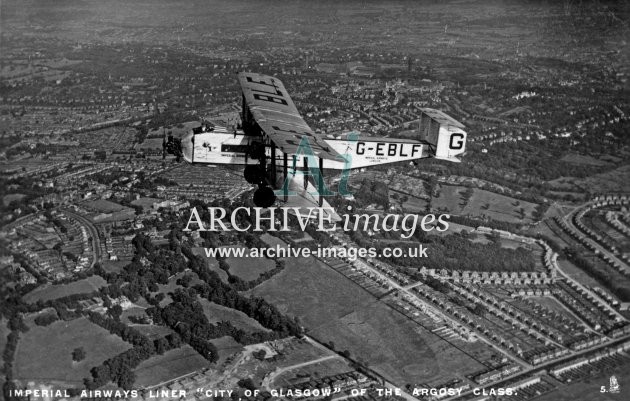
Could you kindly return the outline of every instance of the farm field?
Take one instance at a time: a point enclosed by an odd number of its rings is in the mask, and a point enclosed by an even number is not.
[[[210,323],[215,324],[221,321],[229,321],[237,328],[241,329],[248,332],[263,331],[267,331],[269,330],[260,325],[255,319],[251,318],[244,313],[240,311],[219,305],[215,303],[211,302],[206,299],[200,299],[200,302],[203,308],[205,315]]]
[[[16,378],[21,380],[58,381],[81,386],[83,378],[90,376],[90,368],[99,365],[104,361],[129,349],[132,346],[104,329],[92,323],[84,317],[70,321],[57,321],[46,327],[31,325],[29,331],[21,334],[15,355],[14,374]],[[73,362],[71,354],[73,349],[83,347],[87,357],[81,362]]]
[[[257,258],[241,257],[243,258],[229,257],[225,259],[230,267],[230,273],[246,281],[256,280],[261,274],[267,272],[275,267],[275,263],[273,260],[262,257]],[[242,247],[240,246],[232,246],[235,247]]]
[[[307,329],[307,334],[323,342],[333,342],[336,350],[348,350],[353,358],[367,361],[370,367],[400,386],[431,381],[443,381],[481,369],[483,365],[377,300],[348,279],[314,259],[299,259],[293,265],[251,291],[253,295],[262,296],[282,311],[298,317]]]
[[[154,356],[147,360],[142,362],[134,371],[136,375],[135,388],[141,388],[155,386],[165,381],[173,379],[193,372],[203,368],[209,366],[209,362],[188,345],[184,345],[177,349],[170,350],[161,355]]]
[[[520,200],[507,196],[479,189],[473,189],[473,194],[467,203],[464,205],[463,194],[468,188],[462,186],[440,185],[440,196],[432,199],[431,208],[438,210],[446,210],[451,213],[476,216],[480,216],[484,215],[495,220],[516,223],[531,223],[534,210],[537,205],[533,203]]]
[[[106,285],[106,280],[96,274],[87,278],[66,284],[50,285],[45,285],[37,288],[27,294],[23,298],[23,300],[28,303],[34,303],[40,300],[47,301],[75,294],[90,293],[97,290]]]

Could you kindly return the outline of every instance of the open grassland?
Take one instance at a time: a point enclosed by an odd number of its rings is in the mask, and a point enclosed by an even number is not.
[[[164,326],[155,325],[151,324],[130,324],[130,327],[132,327],[140,332],[151,340],[153,340],[164,337],[169,334],[175,333],[169,328]]]
[[[260,325],[256,320],[251,318],[242,312],[234,309],[222,306],[204,299],[200,299],[200,302],[203,308],[205,315],[210,323],[215,324],[222,321],[227,321],[231,322],[233,326],[248,332],[263,331],[267,331],[269,330]]]
[[[588,192],[591,193],[599,193],[618,192],[623,188],[627,188],[627,183],[630,182],[630,165],[623,165],[621,167],[585,178],[567,177],[562,177],[548,182],[555,187],[554,189],[580,193]]]
[[[230,267],[229,272],[246,281],[256,280],[261,274],[267,272],[275,267],[275,263],[273,260],[262,257],[255,258],[245,257],[240,258],[230,257],[225,259]],[[232,246],[235,247],[242,247],[240,246]]]
[[[443,381],[481,369],[483,365],[377,300],[351,281],[314,259],[299,258],[280,273],[254,289],[253,295],[262,296],[283,311],[299,317],[308,334],[323,342],[332,342],[336,350],[348,350],[353,358],[367,362],[370,367],[400,386],[438,380]]]
[[[41,286],[35,289],[24,296],[23,300],[28,303],[34,303],[40,300],[47,301],[76,294],[90,293],[95,291],[106,285],[106,281],[101,277],[96,275],[67,284],[47,285]]]
[[[90,376],[90,369],[108,359],[129,349],[131,345],[84,318],[80,318],[70,321],[57,321],[46,327],[31,325],[29,331],[21,334],[15,356],[14,369],[15,378],[25,381],[59,381],[74,385],[82,384],[83,378]],[[73,349],[81,347],[85,350],[86,358],[79,362],[73,362],[71,354]]]
[[[226,359],[233,355],[242,351],[244,347],[233,339],[231,336],[226,336],[215,339],[209,341],[217,348],[219,357],[218,361],[216,362],[216,366],[219,366],[224,363]]]
[[[104,271],[108,273],[120,273],[124,268],[126,266],[130,263],[130,259],[126,260],[105,260],[101,262],[101,265]]]
[[[537,204],[520,200],[507,196],[479,189],[473,189],[472,196],[467,201],[465,198],[465,192],[469,189],[462,186],[444,185],[440,185],[440,195],[432,199],[431,206],[433,209],[446,211],[453,214],[471,215],[477,217],[486,216],[496,220],[524,224],[532,222],[532,214]]]
[[[177,349],[170,350],[161,355],[154,356],[147,360],[142,362],[134,371],[136,377],[135,388],[153,387],[159,384],[194,372],[208,366],[209,362],[188,345],[185,345]]]

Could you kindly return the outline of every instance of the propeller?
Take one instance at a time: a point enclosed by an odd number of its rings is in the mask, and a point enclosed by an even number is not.
[[[173,137],[170,133],[167,138],[166,133],[164,133],[163,140],[163,150],[162,155],[165,160],[166,154],[171,154],[176,156],[176,162],[180,162],[183,155],[181,141],[181,139]]]

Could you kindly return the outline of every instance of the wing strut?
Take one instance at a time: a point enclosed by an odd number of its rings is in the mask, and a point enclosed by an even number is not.
[[[323,158],[319,157],[319,166],[318,183],[319,205],[319,207],[322,207],[323,203],[323,197],[324,187],[323,162]]]
[[[271,169],[272,167],[271,176],[271,180],[272,184],[270,185],[275,186],[276,184],[277,173],[276,170],[276,147],[274,143],[272,143],[271,146]]]
[[[304,160],[304,167],[303,182],[304,190],[306,190],[308,185],[308,159],[305,155]]]
[[[288,200],[288,185],[287,181],[288,171],[288,155],[287,153],[283,153],[283,157],[284,161],[283,166],[283,174],[284,178],[283,182],[284,200],[286,203]]]

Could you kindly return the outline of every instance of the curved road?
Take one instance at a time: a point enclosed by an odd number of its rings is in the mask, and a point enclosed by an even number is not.
[[[98,231],[92,222],[87,218],[76,213],[66,209],[61,209],[63,213],[76,220],[86,227],[89,232],[92,239],[93,260],[89,268],[93,268],[96,263],[101,260],[101,255],[100,240]]]
[[[623,261],[618,258],[611,252],[605,248],[596,241],[592,239],[586,234],[581,230],[573,224],[573,216],[579,213],[583,207],[588,205],[584,205],[574,210],[567,215],[562,218],[566,223],[569,228],[575,232],[579,234],[597,250],[602,254],[610,257],[613,262],[617,263],[621,266],[625,266],[625,268],[630,270],[630,266],[629,266]]]

